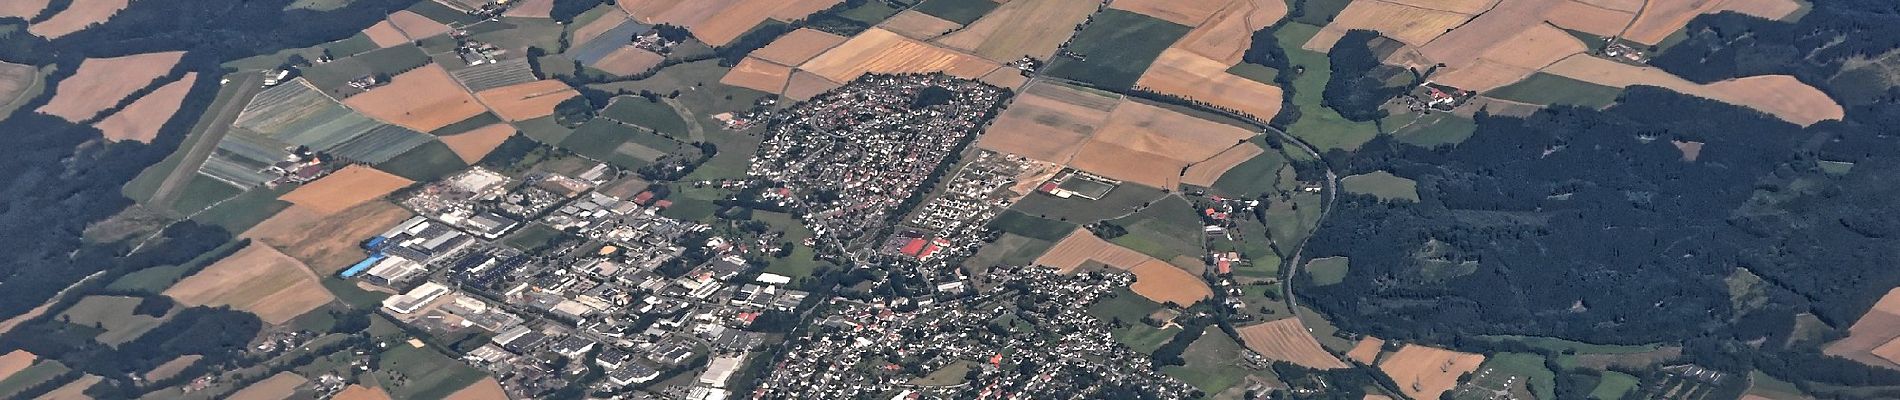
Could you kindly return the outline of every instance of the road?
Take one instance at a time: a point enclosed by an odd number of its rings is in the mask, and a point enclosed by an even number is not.
[[[207,124],[205,130],[192,142],[183,159],[173,170],[169,172],[148,201],[148,205],[158,210],[170,210],[170,203],[175,201],[179,190],[195,176],[200,166],[206,161],[216,148],[218,143],[229,131],[235,121],[254,96],[262,90],[262,72],[250,71],[226,75],[227,85],[237,85],[238,92],[213,114],[210,121],[200,121]]]

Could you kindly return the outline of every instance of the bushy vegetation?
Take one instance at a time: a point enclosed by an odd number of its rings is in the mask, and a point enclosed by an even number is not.
[[[1395,72],[1392,67],[1384,66],[1368,44],[1379,36],[1375,31],[1354,29],[1348,32],[1339,40],[1328,54],[1332,73],[1324,88],[1322,105],[1333,109],[1348,120],[1363,122],[1377,120],[1388,115],[1381,107],[1388,101],[1404,93],[1407,87],[1402,85],[1388,85],[1382,78]]]

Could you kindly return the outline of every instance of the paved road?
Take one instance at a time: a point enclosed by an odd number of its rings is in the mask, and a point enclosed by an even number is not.
[[[162,181],[148,202],[154,209],[169,210],[171,202],[175,201],[179,190],[195,176],[199,168],[209,157],[216,148],[218,143],[228,132],[239,115],[252,98],[262,90],[262,73],[253,71],[236,73],[224,77],[229,80],[225,85],[238,85],[238,92],[221,108],[214,111],[210,121],[202,121],[207,127],[186,152],[185,157]]]

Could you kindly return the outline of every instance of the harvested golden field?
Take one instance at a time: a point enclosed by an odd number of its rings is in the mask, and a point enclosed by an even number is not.
[[[620,13],[608,12],[593,21],[574,30],[571,34],[569,43],[579,44],[589,42],[610,30],[623,24],[629,20],[629,17]]]
[[[1159,188],[1174,188],[1178,185],[1181,172],[1191,162],[1208,159],[1255,134],[1243,128],[1203,119],[1148,104],[1125,101],[1110,114],[1108,120],[1070,161],[1071,166],[1113,178],[1131,181]]]
[[[834,82],[849,82],[866,73],[917,73],[940,72],[963,78],[976,79],[998,68],[1000,64],[974,56],[942,48],[877,28],[872,28],[803,64],[800,69],[812,72]]]
[[[1265,323],[1236,328],[1237,333],[1248,348],[1270,359],[1285,361],[1315,369],[1338,369],[1351,367],[1323,349],[1317,340],[1298,318],[1290,317]]]
[[[1445,11],[1469,15],[1475,15],[1485,11],[1500,1],[1498,0],[1386,0],[1395,3],[1415,7]]]
[[[1562,2],[1555,0],[1503,0],[1489,11],[1478,15],[1467,22],[1429,42],[1419,46],[1418,50],[1425,58],[1438,62],[1450,62],[1458,60],[1469,60],[1479,57],[1503,39],[1510,38],[1536,25],[1544,24],[1546,16]]]
[[[1635,16],[1633,12],[1617,10],[1599,7],[1577,0],[1561,1],[1548,15],[1549,22],[1563,28],[1576,30],[1599,36],[1608,37],[1616,36]]]
[[[1083,228],[1078,228],[1035,260],[1034,264],[1055,268],[1066,273],[1074,272],[1090,261],[1101,263],[1117,269],[1130,270],[1142,263],[1152,260],[1159,261],[1154,258],[1101,239]]]
[[[906,10],[898,13],[881,23],[879,27],[913,39],[928,41],[960,28],[961,24],[913,10]]]
[[[752,57],[747,57],[736,65],[721,79],[720,83],[727,85],[747,88],[769,93],[782,93],[791,77],[792,68]]]
[[[492,378],[485,378],[469,386],[455,392],[446,397],[447,400],[508,400],[509,398],[506,393],[497,381]]]
[[[149,143],[157,136],[160,127],[178,111],[183,100],[195,82],[196,73],[187,73],[180,80],[164,85],[140,98],[121,110],[101,120],[94,126],[103,132],[106,139],[114,142],[127,140]]]
[[[1235,110],[1261,120],[1267,120],[1278,114],[1282,104],[1282,90],[1274,86],[1235,75],[1227,72],[1232,65],[1179,48],[1170,48],[1162,53],[1136,83],[1136,87],[1204,102],[1223,108]]]
[[[1322,30],[1331,34],[1315,35],[1313,39],[1304,44],[1303,48],[1323,52],[1329,51],[1341,35],[1352,29],[1366,29],[1380,32],[1384,36],[1414,46],[1424,45],[1471,19],[1470,15],[1410,6],[1379,0],[1353,1]],[[1496,40],[1496,36],[1487,40]]]
[[[448,34],[452,29],[448,26],[411,11],[403,10],[390,14],[387,20],[411,40],[419,40],[439,35]]]
[[[1645,3],[1645,0],[1576,0],[1596,7],[1633,13],[1639,11]]]
[[[1051,59],[1060,45],[1074,35],[1073,27],[1085,20],[1097,10],[1098,2],[1063,0],[1016,0],[1005,3],[957,32],[938,38],[933,42],[945,47],[961,50],[998,63],[1014,61],[1026,55],[1045,60]]]
[[[665,57],[654,52],[629,45],[624,45],[598,60],[592,67],[618,76],[629,76],[644,72],[663,62]]]
[[[7,1],[0,1],[0,17],[11,17],[32,18],[47,7],[51,0],[9,0]]]
[[[1409,398],[1439,398],[1442,393],[1456,386],[1460,375],[1475,371],[1485,361],[1485,356],[1478,354],[1463,353],[1431,347],[1407,344],[1378,364],[1378,368],[1400,386],[1400,390]]]
[[[244,232],[241,236],[282,250],[286,254],[323,273],[334,273],[360,260],[368,254],[359,247],[360,243],[413,216],[409,211],[386,201],[372,201],[334,214],[324,215],[300,206],[293,206],[284,210]]]
[[[412,42],[388,20],[384,20],[377,23],[361,32],[379,47],[384,48],[400,45]]]
[[[641,23],[652,24],[660,23],[659,17],[663,14],[689,0],[620,0],[615,3],[620,9]]]
[[[529,18],[549,18],[554,0],[517,0],[514,5],[504,12],[504,16],[510,17]]]
[[[1158,188],[1175,188],[1179,186],[1183,169],[1187,166],[1187,162],[1165,155],[1137,150],[1112,142],[1092,139],[1084,144],[1070,160],[1068,166],[1110,178]]]
[[[429,132],[478,115],[484,111],[483,106],[444,69],[439,64],[431,64],[394,76],[391,83],[342,100],[344,104],[357,111],[381,121],[420,132]]]
[[[1227,5],[1228,0],[1117,0],[1110,4],[1110,8],[1141,14],[1182,25],[1193,27],[1199,25],[1218,10]]]
[[[658,21],[685,26],[700,40],[715,47],[726,45],[769,18],[786,21],[802,19],[812,13],[838,4],[843,0],[695,0],[671,7],[656,15]],[[633,13],[637,18],[641,14]]]
[[[285,371],[253,384],[231,394],[227,399],[232,400],[279,400],[288,398],[295,393],[296,388],[306,383],[307,379],[294,373]]]
[[[454,152],[466,163],[472,165],[486,156],[518,131],[512,126],[498,123],[459,134],[441,137],[440,140]]]
[[[1548,24],[1536,24],[1496,43],[1474,59],[1441,60],[1447,65],[1446,70],[1433,76],[1431,80],[1468,90],[1486,91],[1514,83],[1524,79],[1539,70],[1564,59],[1588,51],[1588,46],[1561,29]]]
[[[1106,123],[1110,113],[1121,102],[1120,98],[1091,93],[1085,90],[1051,83],[1036,83],[1024,88],[994,121],[976,143],[978,147],[999,152],[1014,154],[1046,162],[1065,164],[1099,127]]]
[[[1682,93],[1746,107],[1767,113],[1789,122],[1805,126],[1824,120],[1841,119],[1844,114],[1843,108],[1823,92],[1788,75],[1767,75],[1740,78],[1704,84],[1693,83],[1656,68],[1630,65],[1586,55],[1577,55],[1565,59],[1547,68],[1546,72],[1602,85],[1621,88],[1633,85],[1647,85],[1663,87]]]
[[[261,242],[253,242],[243,249],[178,282],[162,293],[187,306],[228,306],[255,314],[269,324],[281,324],[332,301],[332,294],[319,283],[319,278],[301,262]]]
[[[826,51],[846,41],[845,37],[809,28],[800,28],[782,36],[766,46],[750,52],[748,56],[788,66],[798,66]]]
[[[799,101],[806,100],[843,85],[842,83],[831,81],[816,74],[802,70],[795,70],[785,88],[783,97]]]
[[[144,379],[149,381],[154,380],[162,380],[171,378],[197,362],[203,358],[201,355],[191,354],[187,355],[182,355],[152,368],[144,374]]]
[[[89,119],[99,112],[115,105],[124,98],[170,72],[183,55],[182,50],[172,52],[150,53],[120,57],[88,59],[82,62],[73,75],[60,81],[54,89],[55,95],[47,104],[39,108],[39,112],[77,122]]]
[[[568,99],[579,95],[578,91],[558,80],[548,79],[485,90],[475,95],[496,114],[505,120],[513,122],[543,117],[553,114],[555,106]]]
[[[349,165],[313,182],[301,186],[283,195],[279,199],[294,204],[323,215],[333,214],[382,197],[394,191],[413,184],[411,180],[363,165]]]
[[[826,9],[843,2],[843,0],[774,0],[783,3],[777,7],[770,17],[777,20],[789,22],[806,18],[812,14]]]
[[[38,359],[37,355],[26,351],[16,349],[0,357],[0,380],[3,380],[12,375],[33,365]]]
[[[1029,82],[1029,77],[1024,75],[1020,69],[1006,67],[1000,68],[978,79],[983,82],[996,86],[1010,89],[1013,91],[1021,88]]]
[[[1203,24],[1196,27],[1171,47],[1216,60],[1225,65],[1232,66],[1242,61],[1242,56],[1249,45],[1254,32],[1272,25],[1284,17],[1288,10],[1285,2],[1273,0],[1234,0]]]
[[[1900,360],[1895,359],[1895,343],[1900,341],[1900,288],[1895,288],[1886,294],[1848,329],[1848,336],[1828,344],[1822,352],[1827,355],[1847,358],[1867,365],[1900,370]]]
[[[1250,143],[1240,143],[1208,159],[1195,163],[1187,168],[1181,179],[1182,183],[1210,188],[1218,178],[1234,167],[1264,153],[1264,149],[1257,145]]]
[[[352,384],[333,396],[330,400],[390,400],[391,398],[385,391],[380,388],[372,388],[363,386],[359,384]]]
[[[83,393],[88,389],[97,384],[103,381],[103,378],[96,375],[86,374],[79,378],[61,386],[54,390],[33,399],[36,400],[90,400],[93,398]]]
[[[1351,360],[1360,363],[1368,365],[1373,365],[1381,352],[1385,342],[1381,339],[1371,336],[1367,336],[1355,344],[1354,348],[1347,353],[1347,357]]]
[[[1165,304],[1170,303],[1184,307],[1212,296],[1213,292],[1200,277],[1162,260],[1150,258],[1128,270],[1136,276],[1136,281],[1129,287],[1133,292],[1156,302]]]
[[[82,30],[95,23],[102,23],[129,5],[130,0],[87,0],[83,1],[73,1],[69,7],[42,22],[30,25],[27,30],[35,35],[50,39],[56,38]],[[40,1],[43,9],[45,2]]]
[[[1798,3],[1792,0],[1651,0],[1624,34],[1623,38],[1645,44],[1657,44],[1671,34],[1685,27],[1690,20],[1702,14],[1709,14],[1725,11],[1734,11],[1769,19],[1782,19],[1800,8]]]

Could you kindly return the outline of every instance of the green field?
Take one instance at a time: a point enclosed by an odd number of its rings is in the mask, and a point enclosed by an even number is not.
[[[1382,121],[1383,127],[1390,130],[1390,134],[1399,142],[1427,148],[1460,143],[1471,136],[1476,130],[1476,121],[1449,113],[1438,112],[1425,115],[1406,113],[1392,115]]]
[[[571,135],[574,130],[556,123],[556,116],[549,116],[518,122],[514,125],[522,131],[523,135],[545,144],[551,145],[557,145]]]
[[[1485,96],[1506,100],[1541,105],[1572,105],[1593,108],[1599,108],[1613,104],[1622,89],[1600,85],[1557,75],[1539,72],[1522,81],[1486,92]]]
[[[359,33],[351,37],[337,41],[328,43],[321,46],[324,50],[328,50],[333,58],[344,58],[354,56],[381,48],[365,34]],[[307,55],[305,59],[311,59]]]
[[[1288,198],[1275,198],[1269,206],[1266,214],[1270,236],[1277,242],[1289,246],[1299,244],[1317,226],[1322,206],[1322,199],[1318,193],[1296,192]]]
[[[466,13],[434,1],[420,1],[407,9],[432,20],[453,26],[465,25],[481,21],[485,18]]]
[[[1544,356],[1528,353],[1499,353],[1489,357],[1481,367],[1494,369],[1494,373],[1489,378],[1493,381],[1501,381],[1506,376],[1518,377],[1523,382],[1528,385],[1534,395],[1539,399],[1555,399],[1555,374],[1546,367]]]
[[[1277,192],[1284,188],[1277,188],[1278,172],[1288,162],[1279,151],[1268,148],[1267,151],[1228,170],[1214,182],[1213,188],[1227,196],[1239,198],[1256,198],[1262,194]]]
[[[169,205],[149,204],[153,196],[169,174],[180,167],[189,151],[204,136],[204,132],[208,129],[218,110],[233,106],[241,106],[233,103],[240,94],[255,89],[239,85],[223,85],[212,103],[207,109],[206,115],[192,129],[178,146],[177,150],[168,155],[161,161],[147,168],[121,188],[121,193],[129,198],[157,209],[169,209]],[[233,81],[242,82],[242,79],[234,77]]]
[[[441,399],[486,377],[485,373],[470,367],[462,362],[445,356],[429,348],[418,348],[397,342],[380,355],[375,376],[391,386],[385,386],[392,398],[415,399]]]
[[[346,86],[347,81],[376,74],[386,74],[393,75],[426,65],[432,60],[420,47],[411,44],[373,50],[349,57],[343,57],[328,63],[318,64],[302,70],[303,75],[315,86],[329,93],[344,89],[355,90]]]
[[[695,90],[681,91],[680,96],[671,100],[678,106],[679,114],[685,118],[690,138],[682,137],[682,141],[711,143],[719,150],[713,158],[688,175],[689,180],[729,178],[745,178],[750,159],[763,139],[758,133],[763,130],[758,127],[738,131],[726,130],[712,115],[727,112],[741,112],[752,108],[754,103],[770,94],[754,90],[724,85],[718,83],[730,68],[718,66],[718,60],[708,60],[674,65],[647,79],[590,86],[601,90],[637,92],[645,90],[661,93],[668,93],[678,88],[689,87]],[[867,2],[865,7],[885,7],[879,2]]]
[[[1233,251],[1238,252],[1251,261],[1251,265],[1234,265],[1233,273],[1238,277],[1265,279],[1277,277],[1281,258],[1274,251],[1264,225],[1247,216],[1238,218],[1238,226],[1229,230],[1226,236],[1210,235],[1208,248],[1213,251]],[[1228,240],[1229,235],[1234,239]]]
[[[1126,11],[1110,9],[1094,16],[1094,21],[1074,38],[1068,50],[1085,56],[1086,60],[1058,56],[1049,65],[1046,73],[1053,76],[1089,83],[1110,90],[1125,90],[1133,86],[1140,76],[1163,51],[1192,28],[1159,19]]]
[[[197,256],[183,264],[160,266],[138,270],[124,275],[107,285],[107,290],[128,291],[139,291],[157,294],[168,288],[190,271],[217,261],[217,260],[249,243],[245,240],[234,240],[223,244],[212,250]]]
[[[258,187],[231,198],[191,218],[195,222],[220,226],[230,232],[243,232],[292,205],[287,202],[276,199],[290,190],[291,186],[282,186],[276,189]],[[197,180],[211,180],[204,177]]]
[[[491,112],[485,112],[469,118],[437,129],[428,133],[437,136],[447,136],[459,134],[495,124],[504,123],[499,117]]]
[[[911,385],[924,386],[946,386],[959,385],[964,383],[969,372],[981,366],[977,362],[965,360],[959,360],[941,367],[925,376],[913,379],[907,383]]]
[[[111,346],[116,346],[133,340],[164,322],[163,318],[134,314],[134,310],[144,299],[137,297],[113,296],[86,296],[60,314],[59,319],[73,324],[95,327],[106,331],[93,338],[98,342]]]
[[[9,116],[20,107],[32,99],[39,97],[46,89],[45,78],[56,68],[51,66],[36,69],[32,76],[32,80],[26,88],[22,90],[12,99],[0,99],[0,117]]]
[[[1242,346],[1217,327],[1209,326],[1203,334],[1191,344],[1181,356],[1186,361],[1186,365],[1162,367],[1164,373],[1182,380],[1209,395],[1218,394],[1239,383],[1249,375],[1249,369],[1240,364],[1242,358],[1235,355],[1242,353]]]
[[[1606,371],[1601,374],[1601,379],[1589,394],[1590,399],[1605,400],[1619,400],[1627,393],[1635,389],[1640,383],[1639,378],[1620,372]]]
[[[629,169],[637,169],[649,165],[663,157],[672,154],[686,154],[694,150],[683,143],[642,128],[625,124],[606,118],[595,118],[574,131],[558,146],[582,155]]]
[[[505,236],[501,239],[504,244],[517,249],[526,250],[538,249],[547,246],[564,235],[564,233],[540,223],[528,223],[528,224]]]
[[[661,215],[680,220],[709,222],[720,207],[714,202],[727,195],[720,189],[712,187],[697,188],[688,186],[677,185],[672,187],[672,195],[665,200],[673,201],[673,205],[661,211]]]
[[[418,182],[434,181],[469,167],[447,145],[437,140],[432,140],[376,166],[377,169]]]
[[[968,25],[999,6],[997,2],[990,0],[926,0],[913,7],[913,10],[960,24]]]
[[[1385,171],[1377,171],[1371,173],[1348,176],[1342,179],[1340,183],[1343,189],[1348,192],[1362,194],[1371,195],[1387,201],[1396,200],[1404,200],[1415,202],[1419,200],[1415,180],[1399,177]]]
[[[1178,196],[1168,196],[1135,214],[1111,222],[1127,229],[1127,234],[1110,239],[1111,242],[1165,261],[1181,257],[1199,258],[1203,252],[1201,219],[1194,206]]]
[[[0,381],[0,398],[10,398],[21,391],[31,388],[43,382],[49,381],[71,370],[59,361],[44,361],[35,364],[12,375]]]
[[[1161,190],[1132,183],[1125,183],[1116,187],[1100,200],[1091,200],[1079,197],[1073,197],[1065,199],[1041,193],[1032,194],[1022,199],[1010,209],[1023,213],[1048,219],[1080,224],[1121,217],[1148,203],[1159,199],[1167,194]]]
[[[350,4],[352,0],[295,0],[290,4],[285,6],[285,10],[296,9],[300,9],[316,11],[328,11],[337,9]]]
[[[792,252],[785,257],[771,259],[764,271],[794,278],[795,282],[800,279],[812,276],[819,267],[829,264],[815,259],[816,252],[812,247],[804,245],[803,241],[814,236],[813,232],[789,214],[764,211],[753,211],[752,219],[767,223],[775,230],[785,232],[783,240],[792,244]]]
[[[1243,62],[1233,66],[1226,70],[1226,72],[1254,81],[1271,85],[1277,85],[1275,79],[1279,72],[1277,69],[1257,64]],[[1270,116],[1261,116],[1264,118],[1270,118]]]
[[[870,25],[875,25],[885,20],[901,11],[886,4],[880,1],[865,1],[863,4],[840,13],[839,16],[848,19]]]
[[[1303,15],[1291,18],[1293,21],[1313,25],[1326,25],[1353,0],[1303,0]],[[1284,45],[1299,47],[1304,41],[1290,43],[1282,41]]]
[[[676,137],[686,137],[689,133],[689,129],[685,120],[681,118],[677,112],[665,103],[651,102],[639,97],[631,96],[622,96],[617,98],[607,107],[599,115],[621,122],[654,130]]]
[[[1111,333],[1117,341],[1140,353],[1151,353],[1169,341],[1181,328],[1160,329],[1144,323],[1143,319],[1153,312],[1161,309],[1162,305],[1149,300],[1125,288],[1117,288],[1112,295],[1105,296],[1089,307],[1087,313],[1101,321],[1113,323],[1118,320],[1122,323],[1123,327],[1113,329]]]
[[[1293,80],[1294,91],[1293,102],[1300,109],[1301,117],[1285,130],[1290,134],[1305,140],[1322,151],[1333,149],[1355,150],[1378,134],[1378,128],[1373,124],[1347,120],[1335,111],[1322,105],[1324,87],[1330,78],[1330,63],[1327,54],[1300,49],[1300,45],[1308,41],[1320,28],[1313,25],[1295,23],[1282,25],[1275,33],[1292,65],[1304,67],[1304,72]],[[1314,15],[1317,11],[1309,8],[1307,16]]]
[[[1020,266],[1032,264],[1035,259],[1053,245],[1054,241],[1033,238],[1005,232],[997,241],[986,245],[979,249],[975,255],[965,260],[963,265],[976,268],[984,268],[1001,265],[1008,266]]]
[[[1824,172],[1833,175],[1845,175],[1851,172],[1855,164],[1851,162],[1832,161],[1820,160],[1818,165]]]
[[[1314,285],[1321,286],[1333,285],[1343,282],[1349,271],[1349,259],[1345,257],[1328,257],[1312,259],[1308,262],[1305,268]]]
[[[1643,353],[1657,350],[1662,346],[1653,344],[1647,345],[1605,345],[1593,344],[1548,337],[1508,335],[1483,335],[1475,337],[1478,339],[1494,341],[1515,341],[1552,352],[1584,354],[1624,354]]]
[[[1075,230],[1077,224],[1041,218],[1013,210],[1006,210],[989,223],[990,228],[1031,238],[1052,241],[1059,241]]]
[[[169,209],[174,215],[187,216],[195,214],[221,202],[246,193],[241,189],[200,174],[194,174],[189,177],[187,182],[179,189],[177,198],[169,205]]]

